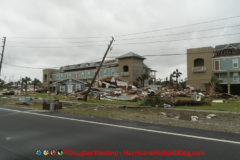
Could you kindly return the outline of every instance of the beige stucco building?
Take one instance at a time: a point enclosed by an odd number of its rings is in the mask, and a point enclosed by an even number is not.
[[[137,82],[137,78],[146,73],[150,76],[149,77],[146,81],[150,79],[154,82],[156,82],[156,76],[155,72],[157,71],[152,70],[144,64],[144,62],[145,58],[135,53],[131,52],[130,52],[111,60],[107,60],[104,62],[96,79],[96,81],[111,77],[115,77],[127,82],[127,83],[131,85],[135,85]],[[61,81],[69,79],[79,80],[90,83],[92,80],[100,64],[100,62],[94,62],[90,63],[84,63],[73,65],[64,66],[57,70],[51,69],[47,69],[43,70],[43,87],[47,90],[55,90],[50,88],[52,83]]]
[[[197,90],[201,90],[205,91],[208,90],[209,84],[209,80],[210,82],[213,73],[212,70],[212,59],[214,52],[214,48],[210,47],[205,47],[201,48],[196,48],[188,49],[187,52],[187,84]]]

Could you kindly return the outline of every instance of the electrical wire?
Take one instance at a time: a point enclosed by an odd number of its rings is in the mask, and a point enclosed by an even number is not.
[[[145,34],[150,33],[157,32],[165,30],[168,30],[180,28],[191,26],[203,24],[206,24],[214,22],[222,21],[236,18],[240,18],[240,16],[234,16],[230,17],[220,18],[218,19],[206,21],[195,23],[183,25],[178,26],[170,27],[159,29],[146,31],[140,32],[130,33],[128,34],[116,35],[113,37],[119,37],[130,36],[134,35]]]
[[[32,67],[28,66],[16,65],[3,62],[3,64],[10,66],[19,68],[32,69],[42,69],[40,70],[48,68],[54,69],[61,68],[59,67]],[[185,54],[158,54],[154,55],[142,55],[145,57],[160,56],[170,56],[183,55],[187,55]],[[108,58],[117,58],[114,56],[110,57],[105,57]],[[93,61],[101,59],[102,58],[100,58],[93,60]],[[90,60],[89,62],[91,62]]]
[[[113,45],[121,45],[136,44],[152,44],[156,43],[169,42],[183,41],[188,40],[200,39],[211,38],[219,37],[228,36],[232,36],[239,35],[240,33],[234,33],[232,34],[228,34],[218,35],[208,36],[193,38],[179,39],[171,40],[157,41],[141,42],[137,42],[121,43],[116,43]]]
[[[147,36],[143,37],[131,38],[118,39],[115,41],[129,40],[142,39],[157,38],[164,36],[168,36],[179,35],[189,34],[193,33],[200,32],[210,31],[223,29],[227,28],[231,28],[240,27],[240,24],[236,24],[238,25],[227,26],[223,27],[219,27],[208,29],[199,30],[195,31],[184,32],[176,33],[165,34],[153,36]]]

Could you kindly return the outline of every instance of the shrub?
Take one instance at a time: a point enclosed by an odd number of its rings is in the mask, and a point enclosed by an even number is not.
[[[175,106],[196,106],[207,105],[211,105],[211,103],[207,101],[201,101],[187,100],[178,100],[175,104]]]
[[[155,107],[157,104],[159,107],[162,106],[164,104],[164,100],[160,98],[162,97],[158,96],[147,96],[146,98],[145,96],[143,103],[140,105],[146,106],[150,106]]]

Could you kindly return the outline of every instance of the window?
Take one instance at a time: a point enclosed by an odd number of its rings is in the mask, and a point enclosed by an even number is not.
[[[233,68],[238,68],[238,59],[234,59],[232,60],[233,64]]]
[[[63,92],[65,91],[65,86],[63,85],[60,86],[60,91]]]
[[[194,60],[194,67],[203,66],[204,66],[204,60],[200,58],[198,58]]]
[[[44,76],[44,80],[46,83],[47,79],[47,74],[45,74]]]
[[[233,73],[233,80],[234,82],[238,82],[239,80],[239,73]]]
[[[81,88],[80,84],[76,84],[76,89],[78,92]]]
[[[128,66],[123,66],[123,72],[128,72],[129,70]]]

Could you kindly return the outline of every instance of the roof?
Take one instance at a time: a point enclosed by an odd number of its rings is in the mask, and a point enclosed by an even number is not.
[[[240,43],[231,43],[233,44],[229,44],[219,45],[215,46],[216,51],[217,50],[228,49],[234,48],[235,49],[240,49]]]
[[[64,71],[75,70],[82,69],[91,68],[95,68],[99,66],[101,62],[99,60],[98,62],[84,63],[72,65],[64,66],[60,68],[60,71]],[[118,61],[114,59],[112,60],[108,60],[104,61],[103,66],[113,66],[118,64]]]
[[[131,58],[145,59],[147,58],[144,58],[144,57],[137,54],[133,52],[129,52],[121,56],[117,57],[117,59]]]

